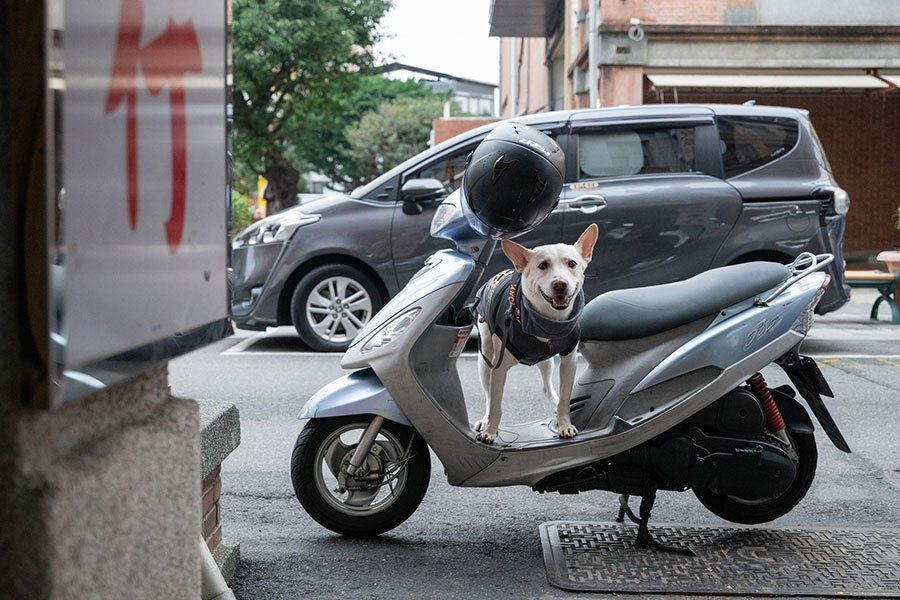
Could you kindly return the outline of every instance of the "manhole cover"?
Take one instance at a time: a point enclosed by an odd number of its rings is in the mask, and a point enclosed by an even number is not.
[[[900,529],[769,529],[693,527],[650,525],[655,538],[666,545],[693,548],[697,557],[633,546],[638,527],[624,524],[555,521],[542,524],[540,528],[545,563],[550,583],[559,588],[578,591],[715,595],[873,597],[900,598]]]

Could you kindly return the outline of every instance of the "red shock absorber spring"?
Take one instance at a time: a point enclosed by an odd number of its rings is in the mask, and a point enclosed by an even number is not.
[[[768,387],[764,378],[761,373],[757,373],[747,380],[747,382],[753,393],[761,404],[765,412],[767,428],[772,432],[777,434],[785,429],[785,423]]]

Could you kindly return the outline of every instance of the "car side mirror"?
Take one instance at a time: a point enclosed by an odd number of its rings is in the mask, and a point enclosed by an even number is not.
[[[449,193],[442,182],[434,178],[408,179],[403,185],[400,190],[403,203],[403,210],[406,215],[422,214],[423,208],[420,203],[426,201],[437,199],[442,197]]]

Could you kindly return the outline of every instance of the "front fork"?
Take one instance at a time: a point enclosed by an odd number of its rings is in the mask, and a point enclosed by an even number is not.
[[[371,450],[377,436],[385,419],[379,415],[375,415],[370,423],[365,430],[346,468],[347,474],[352,477],[357,473]]]

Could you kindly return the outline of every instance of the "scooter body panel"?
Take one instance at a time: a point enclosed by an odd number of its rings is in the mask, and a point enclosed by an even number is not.
[[[379,317],[359,336],[341,361],[345,368],[371,367],[394,401],[442,461],[450,484],[468,486],[532,485],[552,473],[598,461],[634,447],[670,429],[734,388],[755,372],[768,365],[802,341],[805,335],[790,328],[821,285],[822,276],[809,277],[810,281],[791,290],[770,306],[745,308],[720,321],[716,315],[642,340],[626,340],[634,347],[611,355],[604,364],[591,361],[591,346],[610,342],[582,342],[582,352],[606,378],[596,373],[590,381],[581,380],[572,394],[593,397],[595,405],[616,407],[593,421],[572,440],[557,439],[552,421],[501,428],[500,437],[492,446],[477,441],[471,428],[456,367],[456,341],[472,326],[463,319],[456,320],[463,325],[437,325],[475,267],[472,258],[451,250],[435,254],[439,260],[391,302],[388,317]],[[361,351],[366,341],[394,316],[412,308],[421,308],[419,316],[402,336],[367,354]]]
[[[374,414],[407,426],[413,425],[392,398],[389,392],[371,369],[362,369],[340,378],[322,388],[308,400],[298,415],[297,419],[324,418],[368,414]]]
[[[503,452],[502,459],[465,480],[464,486],[533,485],[552,473],[585,465],[613,456],[647,441],[671,428],[724,395],[745,380],[747,376],[771,363],[774,358],[788,351],[804,338],[801,334],[791,331],[723,371],[711,381],[694,373],[678,376],[686,379],[684,387],[690,391],[677,397],[666,393],[659,395],[669,404],[650,413],[639,415],[630,420],[614,417],[610,423],[601,429],[580,432],[574,440],[554,441],[545,447],[519,450],[511,449]]]
[[[340,364],[345,368],[358,368],[365,365],[368,360],[382,353],[377,350],[370,354],[363,354],[359,351],[368,339],[396,316],[416,306],[419,301],[434,292],[451,285],[464,283],[475,268],[475,261],[468,256],[452,250],[443,250],[431,255],[426,261],[422,269],[412,276],[408,284],[377,313],[354,339]],[[439,310],[446,308],[445,304]]]
[[[632,393],[637,393],[672,378],[703,367],[712,366],[722,369],[737,362],[750,353],[782,335],[791,328],[812,300],[826,278],[825,273],[818,272],[812,274],[793,285],[768,306],[754,306],[712,326],[659,363],[634,389]]]

